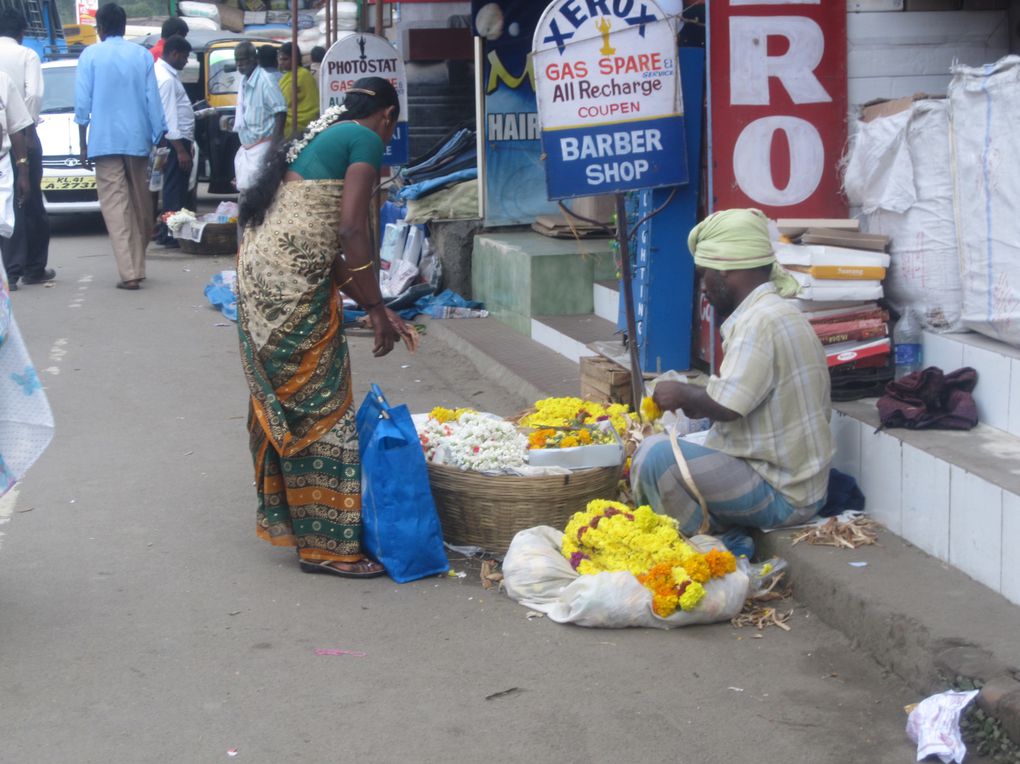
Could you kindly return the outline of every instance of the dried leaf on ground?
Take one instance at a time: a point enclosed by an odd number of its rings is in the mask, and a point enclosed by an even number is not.
[[[738,628],[752,626],[760,631],[769,626],[775,626],[785,631],[792,630],[786,623],[793,614],[793,610],[782,612],[775,608],[762,605],[748,599],[741,613],[734,617],[731,621],[732,625]]]
[[[488,590],[497,584],[502,587],[503,575],[499,570],[499,562],[494,560],[484,560],[481,565],[480,578],[483,588]]]
[[[867,545],[873,545],[877,543],[877,524],[872,520],[865,518],[857,518],[848,522],[840,523],[837,518],[830,518],[826,523],[804,529],[792,538],[792,546],[804,541],[810,544],[852,549]]]

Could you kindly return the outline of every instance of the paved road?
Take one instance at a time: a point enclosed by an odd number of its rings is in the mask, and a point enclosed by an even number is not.
[[[101,228],[78,219],[64,223],[52,246],[59,279],[52,288],[26,287],[13,296],[15,312],[51,400],[57,422],[56,440],[22,485],[14,515],[0,541],[0,762],[219,762],[234,748],[242,762],[732,762],[910,762],[914,753],[903,732],[903,705],[917,698],[850,647],[845,639],[798,607],[790,633],[769,630],[760,640],[727,624],[675,632],[585,630],[527,618],[525,608],[481,588],[475,577],[433,579],[399,586],[386,579],[357,582],[303,575],[290,552],[266,545],[255,538],[253,489],[244,423],[246,400],[233,327],[203,303],[202,286],[229,258],[203,259],[153,250],[141,292],[116,291],[113,259]],[[429,338],[416,358],[399,351],[379,362],[370,357],[365,337],[352,338],[358,398],[371,380],[418,411],[439,403],[472,405],[505,414],[525,404],[478,380],[467,361]],[[318,657],[315,648],[358,649],[367,657]]]

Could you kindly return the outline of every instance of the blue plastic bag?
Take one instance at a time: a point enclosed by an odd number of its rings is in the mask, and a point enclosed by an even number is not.
[[[402,583],[446,572],[450,568],[443,544],[441,528],[431,492],[425,459],[416,430],[406,406],[390,407],[379,387],[374,384],[356,415],[362,468],[362,542],[366,552],[383,565],[393,580]]]

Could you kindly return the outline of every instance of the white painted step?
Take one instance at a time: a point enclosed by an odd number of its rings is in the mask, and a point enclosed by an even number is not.
[[[618,321],[619,309],[619,292],[618,283],[614,281],[598,281],[593,283],[594,314],[604,320],[616,325]]]
[[[1020,349],[1014,348],[978,333],[940,334],[924,332],[923,365],[928,366],[937,366],[947,373],[966,366],[974,368],[978,373],[978,381],[974,394],[981,423],[1004,431],[1020,438]]]
[[[532,318],[531,327],[531,339],[553,350],[574,362],[579,363],[581,357],[595,355],[593,351],[588,348],[588,344],[595,341],[613,339],[616,329],[616,325],[594,314],[569,316],[541,316]]]

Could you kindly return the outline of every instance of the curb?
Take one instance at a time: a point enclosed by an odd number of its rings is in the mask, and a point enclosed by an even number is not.
[[[957,570],[935,560],[888,531],[880,529],[878,545],[850,550],[790,543],[790,532],[757,533],[756,540],[762,557],[778,556],[789,561],[788,573],[796,598],[826,623],[844,633],[853,644],[899,677],[923,697],[949,689],[957,679],[975,680],[982,686],[977,701],[983,712],[997,719],[1014,743],[1020,744],[1020,638],[1020,608]],[[867,563],[867,567],[850,567],[850,561]]]
[[[922,697],[947,690],[961,677],[981,684],[977,704],[988,715],[998,720],[1013,743],[1020,743],[1020,608],[960,571],[928,555],[886,529],[880,527],[877,545],[850,550],[790,543],[791,532],[756,533],[756,541],[761,557],[781,557],[789,562],[788,574],[798,601],[811,609],[822,621],[846,635],[854,645],[896,675]],[[440,321],[428,321],[429,333],[467,357],[485,378],[526,399],[535,401],[550,395],[480,348],[444,327]],[[849,561],[866,562],[866,567],[848,566]]]

